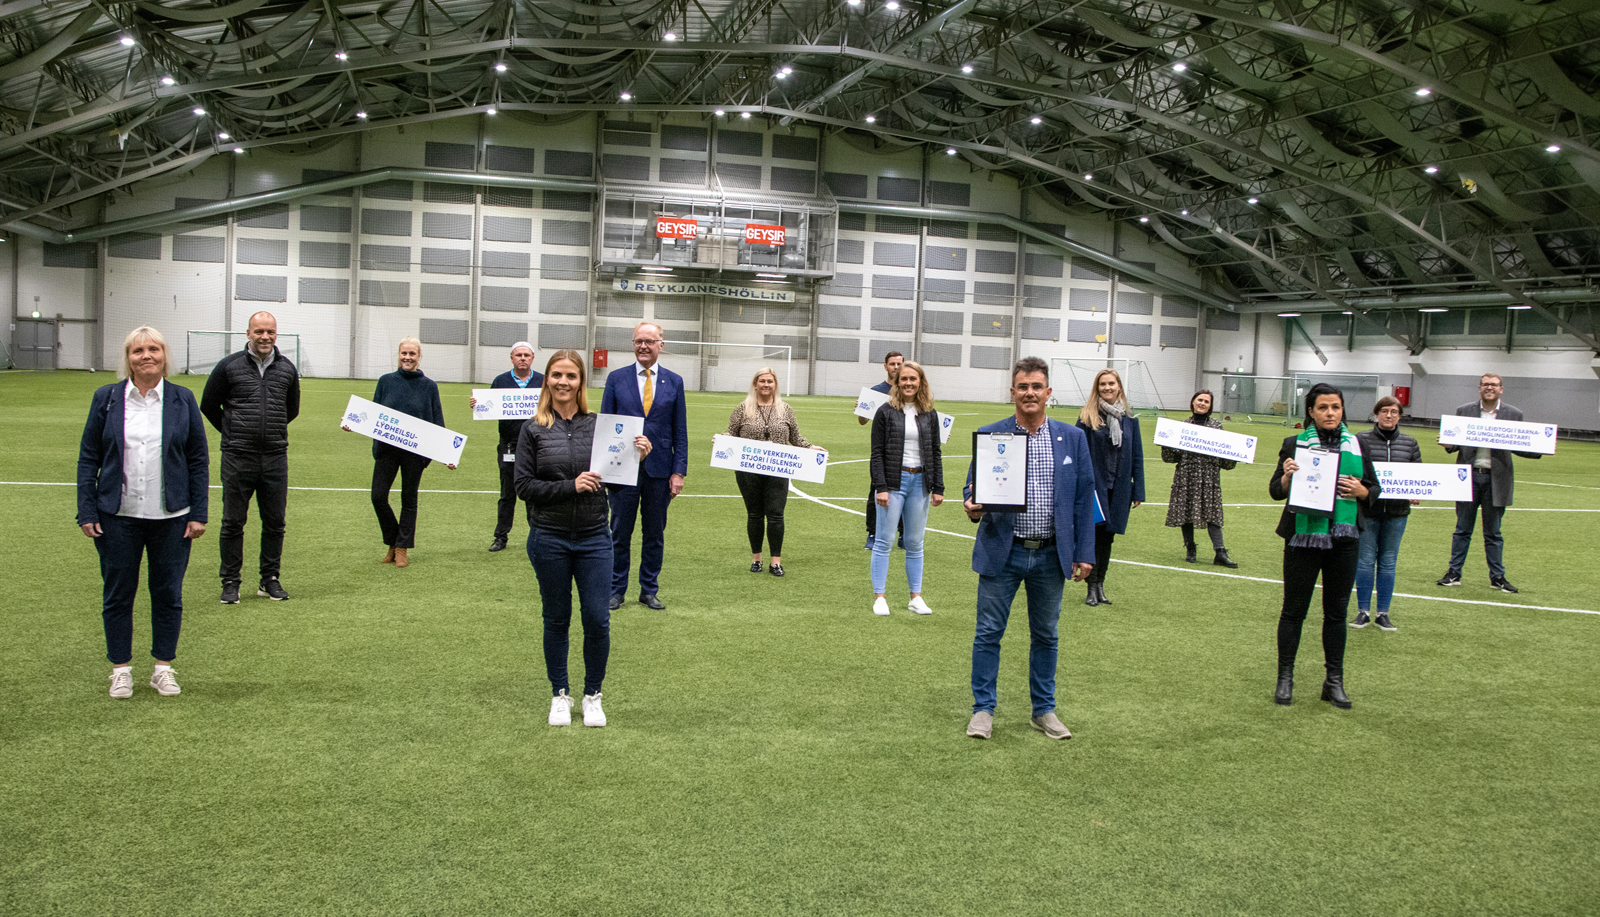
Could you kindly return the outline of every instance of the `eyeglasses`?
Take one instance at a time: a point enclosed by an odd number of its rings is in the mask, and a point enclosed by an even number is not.
[[[657,345],[663,342],[659,339],[635,339],[631,342],[636,346]]]
[[[1497,388],[1495,389],[1503,388],[1503,384],[1499,383],[1488,383],[1480,383],[1480,388]]]

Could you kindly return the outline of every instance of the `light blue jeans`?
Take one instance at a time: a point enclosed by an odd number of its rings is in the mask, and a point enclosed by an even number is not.
[[[1365,612],[1372,612],[1371,596],[1376,574],[1377,613],[1385,613],[1389,611],[1394,589],[1398,554],[1408,516],[1366,520],[1367,525],[1360,533],[1355,589],[1358,609]]]
[[[876,506],[877,524],[871,559],[871,576],[874,594],[885,594],[891,546],[895,542],[897,525],[902,525],[906,575],[910,593],[921,593],[924,562],[924,540],[931,499],[925,488],[923,474],[902,472],[900,490],[888,493],[888,507]]]

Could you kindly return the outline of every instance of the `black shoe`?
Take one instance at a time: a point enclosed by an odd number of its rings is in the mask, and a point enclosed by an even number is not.
[[[1396,631],[1397,627],[1392,624],[1387,613],[1380,613],[1374,620],[1377,625],[1381,630],[1388,631]]]
[[[1514,594],[1520,591],[1504,577],[1491,578],[1491,587],[1500,591]]]
[[[1105,592],[1103,583],[1096,583],[1093,588],[1095,589],[1098,604],[1105,605],[1113,604]]]
[[[1215,565],[1231,569],[1236,569],[1240,565],[1236,562],[1232,561],[1226,549],[1216,551],[1213,563]]]
[[[608,604],[608,611],[617,611],[621,606],[624,600],[624,596],[620,595],[612,595]]]
[[[1088,583],[1084,604],[1093,607],[1100,604],[1095,583]]]
[[[666,606],[660,601],[656,595],[657,594],[641,594],[638,601],[645,606],[654,610],[665,610]]]
[[[1292,664],[1284,665],[1280,663],[1277,683],[1274,696],[1274,703],[1280,705],[1290,705],[1292,701],[1294,668]]]
[[[261,581],[258,591],[258,596],[267,597],[274,601],[284,601],[289,599],[289,595],[280,584],[277,578],[269,578]]]
[[[1372,619],[1367,611],[1358,611],[1358,613],[1354,620],[1350,622],[1350,627],[1359,629],[1364,628],[1370,623]]]
[[[1436,581],[1436,585],[1445,587],[1460,586],[1462,581],[1460,573],[1453,570],[1447,570],[1446,574]]]
[[[240,600],[239,587],[238,583],[223,582],[222,586],[221,599],[221,604],[228,605],[234,605],[238,604]]]
[[[507,537],[503,535],[496,535],[488,549],[491,553],[504,550],[507,546]]]
[[[1197,544],[1190,542],[1185,543],[1186,557],[1186,563],[1197,563]]]
[[[758,560],[751,563],[749,568],[749,572],[754,573],[758,573],[762,572],[762,562]]]
[[[785,575],[784,567],[780,564],[772,564],[770,567],[770,572],[772,576],[781,577]]]
[[[1342,668],[1328,666],[1327,671],[1327,676],[1322,690],[1321,699],[1329,702],[1337,708],[1347,710],[1352,708],[1352,702],[1346,694],[1342,681]]]

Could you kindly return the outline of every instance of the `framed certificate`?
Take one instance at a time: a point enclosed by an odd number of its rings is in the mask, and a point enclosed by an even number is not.
[[[1296,451],[1295,460],[1299,467],[1292,477],[1288,502],[1291,508],[1300,513],[1327,518],[1332,518],[1337,494],[1338,472],[1340,453],[1300,446]]]
[[[1026,510],[1027,440],[1025,436],[1013,433],[991,433],[973,432],[974,479],[973,502],[983,505],[985,512],[1021,513]]]

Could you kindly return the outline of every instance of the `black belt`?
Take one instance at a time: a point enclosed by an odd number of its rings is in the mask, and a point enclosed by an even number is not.
[[[1492,469],[1481,469],[1474,466],[1473,471],[1474,476],[1490,476],[1492,473]]]
[[[1014,545],[1022,546],[1029,549],[1041,549],[1050,547],[1054,545],[1057,538],[1053,535],[1043,538],[1028,539],[1018,536],[1014,536],[1013,541]]]
[[[901,470],[903,473],[916,474],[921,474],[924,470],[924,466],[919,466],[914,468],[902,466]]]

